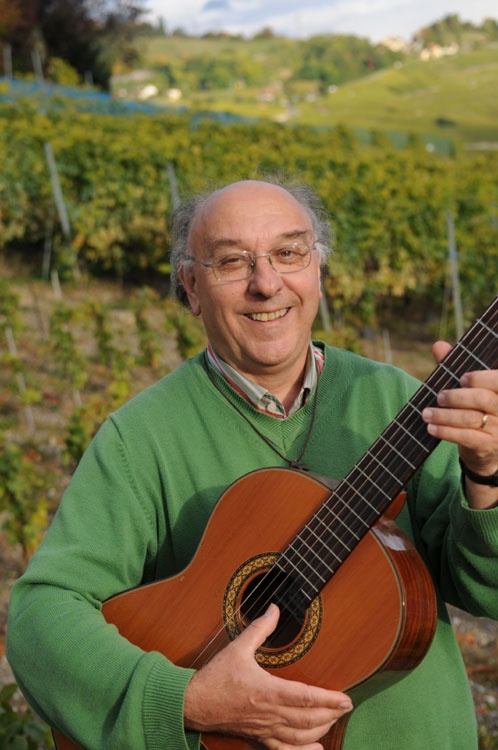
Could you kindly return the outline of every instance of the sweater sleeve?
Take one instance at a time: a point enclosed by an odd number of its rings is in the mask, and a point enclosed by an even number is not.
[[[448,443],[441,443],[427,461],[413,483],[415,491],[409,502],[413,530],[417,546],[425,557],[444,600],[475,615],[498,619],[498,509],[474,510],[469,507],[463,491],[456,447]]]
[[[81,461],[42,544],[13,590],[9,610],[7,655],[19,685],[32,706],[50,725],[89,750],[109,748],[151,750],[167,747],[176,750],[199,747],[199,735],[185,732],[183,726],[183,707],[184,693],[193,671],[175,666],[158,652],[145,653],[122,637],[114,626],[107,623],[102,614],[102,601],[143,582],[145,569],[153,567],[158,545],[158,529],[165,523],[160,501],[149,487],[138,489],[116,426],[110,421],[104,425]]]

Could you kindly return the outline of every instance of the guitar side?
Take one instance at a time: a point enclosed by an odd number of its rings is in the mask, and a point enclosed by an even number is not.
[[[329,489],[313,477],[288,469],[262,469],[246,475],[229,487],[216,506],[197,552],[189,566],[176,576],[120,594],[104,603],[103,612],[107,621],[116,625],[123,636],[146,651],[160,651],[178,666],[199,668],[230,641],[244,625],[238,613],[247,587],[259,572],[268,568],[329,494]],[[356,705],[368,696],[403,676],[421,661],[431,643],[436,621],[436,604],[430,576],[413,546],[392,521],[382,519],[366,535],[308,608],[304,622],[289,642],[278,647],[259,649],[256,657],[261,666],[282,677],[349,693]],[[216,734],[202,735],[202,743],[207,750],[250,750],[255,744]],[[346,722],[342,719],[321,742],[327,750],[340,750]],[[57,750],[76,750],[78,746],[58,732],[54,732]]]

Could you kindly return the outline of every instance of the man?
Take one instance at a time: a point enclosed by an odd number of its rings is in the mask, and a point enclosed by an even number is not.
[[[25,695],[45,720],[86,748],[197,748],[200,732],[214,731],[249,738],[270,750],[319,749],[321,736],[342,716],[351,713],[344,743],[345,750],[445,748],[468,750],[477,746],[473,707],[466,677],[443,600],[483,615],[498,617],[498,489],[493,477],[498,472],[498,371],[471,372],[462,377],[461,387],[439,393],[438,406],[423,412],[429,433],[443,440],[407,486],[408,496],[397,522],[413,538],[433,577],[439,604],[439,621],[433,643],[421,664],[402,680],[354,708],[347,694],[282,678],[260,667],[253,655],[277,626],[279,610],[273,605],[198,671],[177,666],[158,653],[145,653],[125,640],[101,617],[101,603],[118,592],[182,571],[192,558],[217,499],[234,480],[255,469],[270,466],[303,466],[323,476],[343,478],[418,387],[416,382],[398,370],[310,340],[320,297],[320,269],[327,256],[328,227],[310,190],[243,180],[187,204],[178,210],[173,233],[173,279],[181,297],[204,322],[209,341],[208,351],[196,356],[123,407],[106,422],[81,461],[41,547],[12,593],[8,634],[8,657]],[[440,360],[450,347],[440,341],[434,349]],[[467,473],[462,478],[458,454]]]

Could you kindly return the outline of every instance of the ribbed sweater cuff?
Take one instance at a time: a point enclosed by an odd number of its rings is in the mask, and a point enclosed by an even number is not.
[[[187,686],[195,671],[188,669],[176,667],[166,660],[157,660],[151,668],[146,685],[143,704],[143,721],[148,750],[200,750],[200,733],[185,731],[183,723],[184,703],[184,697]]]
[[[496,553],[498,546],[498,507],[494,508],[481,510],[470,508],[466,499],[462,494],[461,503],[457,505],[454,519],[456,534],[458,538],[462,535],[462,538],[470,541],[469,532],[473,538],[477,538],[481,551],[483,542],[489,551]],[[469,546],[472,550],[474,545],[470,542]]]

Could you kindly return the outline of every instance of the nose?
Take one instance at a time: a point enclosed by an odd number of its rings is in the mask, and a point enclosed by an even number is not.
[[[281,275],[275,271],[271,263],[270,254],[261,254],[254,256],[253,269],[248,285],[249,291],[253,294],[258,294],[266,297],[270,297],[277,293],[282,287],[284,282]]]

